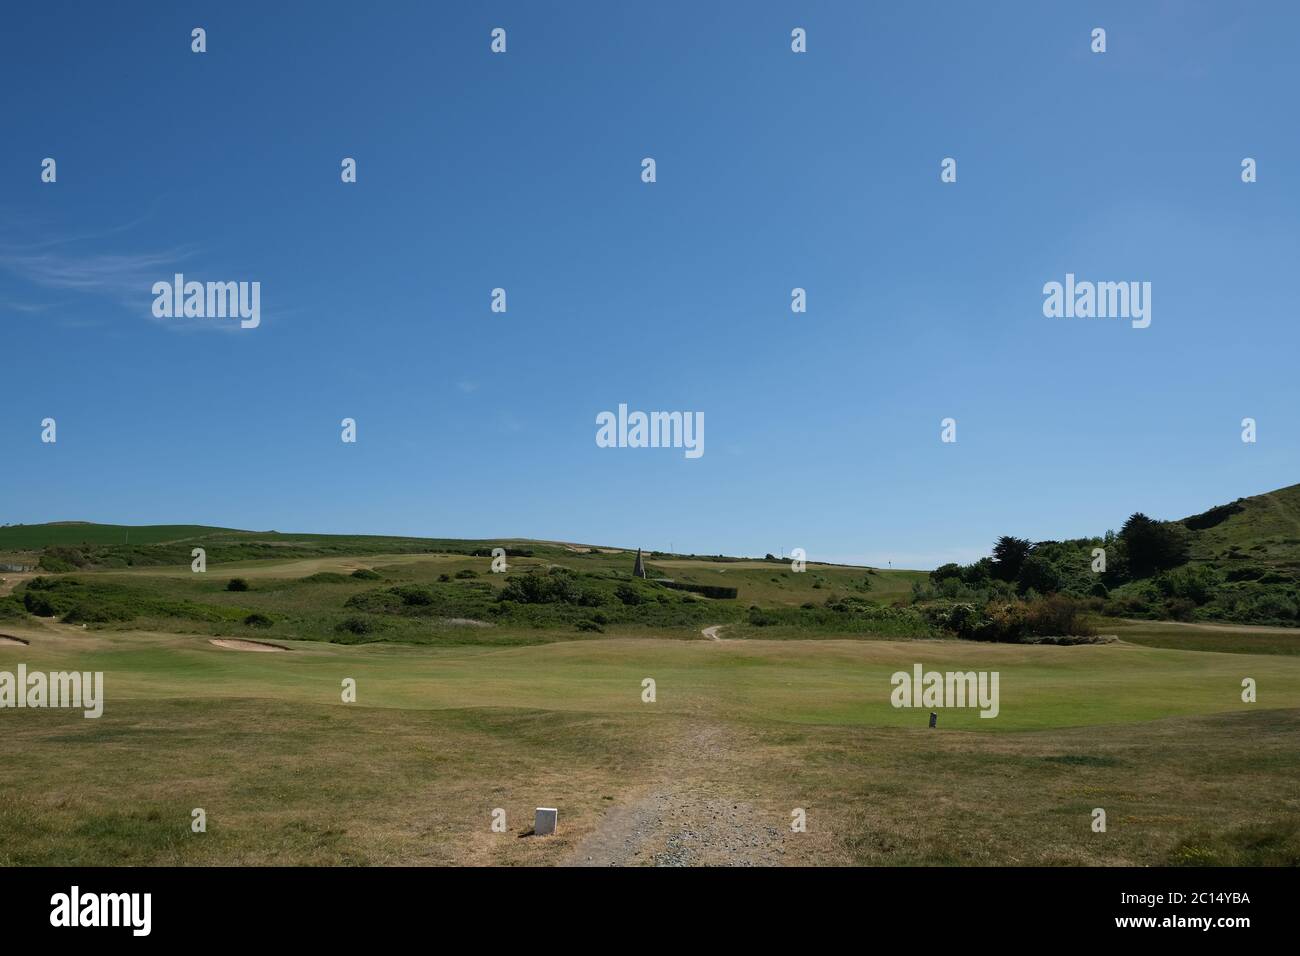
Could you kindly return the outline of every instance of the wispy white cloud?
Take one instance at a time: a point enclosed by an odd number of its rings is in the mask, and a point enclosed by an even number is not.
[[[27,284],[43,289],[110,299],[132,311],[151,317],[152,285],[161,278],[168,278],[196,252],[193,246],[180,246],[162,251],[133,253],[81,251],[77,246],[109,240],[114,246],[121,241],[119,237],[138,227],[152,216],[152,211],[121,225],[92,232],[60,234],[50,223],[33,221],[20,215],[8,218],[6,232],[0,236],[0,270]],[[31,314],[66,308],[68,304],[37,301],[18,301],[18,291],[12,289],[2,307]],[[42,234],[44,239],[15,238],[15,228],[26,234]]]
[[[178,249],[163,253],[123,254],[89,254],[75,255],[51,252],[14,254],[0,248],[0,268],[28,282],[46,288],[112,296],[128,304],[148,303],[152,301],[149,291],[153,283],[163,275],[170,276],[176,264],[190,255],[190,250]]]

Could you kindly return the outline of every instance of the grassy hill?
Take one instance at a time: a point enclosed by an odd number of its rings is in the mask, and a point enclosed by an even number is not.
[[[1300,484],[1215,507],[1201,514],[1182,519],[1180,523],[1191,531],[1191,558],[1198,561],[1247,561],[1258,566],[1292,571],[1300,568]]]
[[[649,627],[663,637],[695,637],[703,626],[726,624],[734,635],[791,638],[839,636],[909,638],[952,632],[981,639],[1018,641],[1028,634],[1087,634],[1068,617],[1049,612],[1034,624],[1020,620],[1042,595],[1061,594],[1094,616],[1296,627],[1300,622],[1300,484],[1225,504],[1177,521],[1154,522],[1160,534],[1177,543],[1175,559],[1155,571],[1139,570],[1133,540],[1120,535],[1026,544],[1033,576],[1001,576],[994,561],[941,568],[932,573],[811,563],[799,574],[785,560],[647,553],[648,581],[631,577],[632,552],[623,548],[520,539],[484,540],[247,531],[198,525],[120,526],[70,522],[0,528],[0,563],[34,564],[57,578],[22,583],[0,602],[0,620],[32,614],[100,627],[178,629],[221,635],[259,629],[281,639],[303,638],[344,643],[535,643],[597,634],[634,635]],[[191,552],[199,546],[207,553],[208,573],[191,573]],[[505,547],[510,571],[492,574],[491,551]],[[1107,550],[1109,569],[1097,574],[1091,560],[1096,547]],[[232,576],[253,582],[247,590],[225,590]]]
[[[1255,624],[1278,624],[1293,627],[1300,623],[1300,484],[1238,500],[1171,523],[1185,541],[1187,563],[1130,583],[1115,590],[1117,599],[1134,602],[1139,616]]]
[[[1089,538],[1033,542],[1005,535],[994,545],[992,556],[968,565],[949,564],[935,570],[913,598],[926,605],[963,603],[977,609],[965,618],[979,634],[988,634],[999,614],[1015,620],[1015,609],[1003,614],[1012,603],[1045,595],[1060,595],[1092,612],[1114,617],[1295,627],[1300,624],[1300,484],[1214,507],[1190,517],[1161,521],[1136,512],[1123,522],[1120,531]]]
[[[174,525],[130,526],[69,521],[32,525],[16,525],[0,528],[0,553],[32,551],[39,551],[49,547],[103,546],[132,544],[141,545],[193,539],[216,533],[241,533],[219,528],[196,525]]]
[[[799,573],[785,560],[648,553],[648,580],[633,578],[633,552],[626,549],[520,539],[478,540],[256,532],[198,526],[123,527],[56,524],[0,529],[0,561],[39,566],[38,576],[17,578],[0,590],[0,621],[34,616],[101,629],[142,628],[219,636],[248,635],[352,644],[382,641],[427,644],[531,644],[606,634],[697,639],[705,626],[719,625],[762,632],[767,637],[796,638],[829,636],[927,637],[935,630],[918,612],[886,605],[905,601],[926,573],[811,563]],[[206,573],[191,571],[192,549],[206,551]],[[509,569],[494,574],[491,554],[504,547]]]

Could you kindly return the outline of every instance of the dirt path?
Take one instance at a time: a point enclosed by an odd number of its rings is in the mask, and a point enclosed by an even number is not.
[[[610,808],[595,829],[571,847],[561,864],[573,866],[757,866],[792,865],[803,861],[803,854],[783,810],[759,808],[729,793],[725,781],[732,777],[724,768],[746,750],[744,741],[732,740],[729,731],[713,725],[695,725],[689,732],[675,739],[656,779]]]
[[[722,640],[718,635],[719,630],[726,625],[722,624],[705,627],[701,632],[703,636],[710,640],[717,641]]]
[[[4,572],[0,574],[0,596],[11,593],[17,585],[32,578],[37,576],[37,572]]]
[[[772,866],[786,863],[785,839],[775,820],[747,803],[739,803],[698,790],[672,786],[653,790],[609,811],[596,831],[572,849],[567,865],[586,866]]]

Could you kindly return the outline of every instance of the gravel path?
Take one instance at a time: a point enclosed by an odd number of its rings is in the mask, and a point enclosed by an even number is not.
[[[608,810],[596,829],[576,844],[562,863],[573,866],[770,866],[796,863],[786,855],[797,851],[786,842],[794,835],[779,812],[764,811],[691,778],[692,765],[677,765],[670,780],[651,783]],[[726,762],[728,751],[724,731],[707,726],[683,737],[675,748],[680,756],[689,754],[692,762],[712,767]]]

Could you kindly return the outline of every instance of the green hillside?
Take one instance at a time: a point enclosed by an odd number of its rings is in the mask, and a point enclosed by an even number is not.
[[[963,636],[1003,641],[1021,630],[1022,606],[1046,595],[1062,598],[1053,606],[1057,620],[1070,621],[1069,608],[1108,617],[1295,627],[1300,624],[1300,484],[1210,508],[1205,512],[1175,520],[1158,520],[1140,512],[1129,515],[1116,530],[1091,538],[1034,542],[1004,534],[993,546],[991,556],[966,566],[950,564],[936,569],[914,594],[914,602],[930,608],[940,623]]]
[[[38,569],[0,583],[0,621],[29,616],[106,629],[152,628],[227,637],[255,632],[271,638],[324,640],[336,643],[531,644],[600,635],[653,633],[661,637],[698,639],[703,628],[720,624],[737,636],[746,633],[784,639],[839,635],[859,637],[930,637],[936,630],[920,613],[904,606],[927,573],[814,563],[797,572],[786,559],[646,553],[647,579],[633,577],[633,550],[520,539],[480,540],[255,532],[197,526],[131,528],[59,524],[0,529],[0,561]],[[493,573],[492,549],[504,548],[509,569]],[[205,550],[206,574],[191,571],[193,548]]]
[[[337,642],[533,642],[651,627],[669,636],[694,636],[704,625],[725,624],[732,634],[784,639],[829,636],[922,637],[945,633],[992,642],[1112,631],[1105,618],[1214,622],[1293,628],[1300,624],[1300,484],[1169,521],[1132,514],[1118,531],[1091,538],[1033,542],[1004,535],[988,559],[921,572],[811,563],[800,574],[785,559],[646,553],[647,581],[631,578],[632,552],[623,548],[516,539],[482,540],[247,531],[198,525],[121,526],[70,522],[0,528],[0,560],[68,578],[10,585],[0,617],[29,613],[95,625],[177,627],[227,635],[255,625],[285,639],[300,635]],[[274,586],[226,593],[225,581],[238,575]],[[463,619],[500,625],[494,635],[438,622]],[[491,552],[505,547],[510,573],[491,574]],[[189,573],[193,548],[205,549],[209,574]],[[373,570],[374,578],[351,578],[357,568]],[[1099,570],[1093,556],[1105,552],[1105,566]]]
[[[1219,506],[1201,514],[1182,519],[1181,523],[1192,532],[1191,558],[1200,561],[1246,561],[1262,567],[1293,570],[1300,569],[1300,483],[1281,489]]]
[[[33,525],[13,525],[0,528],[0,552],[38,551],[48,547],[74,547],[82,545],[103,546],[133,544],[141,545],[191,539],[215,533],[236,533],[225,529],[196,525],[167,525],[133,526],[98,524],[85,522],[59,522]]]

